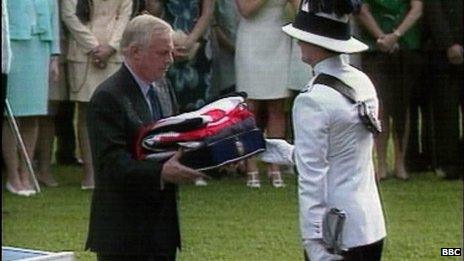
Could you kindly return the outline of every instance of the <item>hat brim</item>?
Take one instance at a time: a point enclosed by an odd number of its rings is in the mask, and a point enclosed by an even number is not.
[[[316,45],[336,52],[343,53],[356,53],[366,51],[369,47],[362,42],[352,37],[348,40],[339,40],[322,36],[304,31],[296,28],[291,24],[289,24],[282,27],[283,31],[292,37],[302,41]]]

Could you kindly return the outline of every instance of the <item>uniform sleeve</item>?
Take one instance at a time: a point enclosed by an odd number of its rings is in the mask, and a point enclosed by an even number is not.
[[[81,22],[76,15],[76,10],[77,0],[68,0],[64,1],[61,1],[61,9],[62,7],[61,13],[63,22],[65,23],[68,29],[72,36],[85,51],[87,53],[91,51],[91,50],[99,45],[99,43],[97,39],[91,31],[83,24]]]
[[[326,200],[327,190],[326,177],[329,167],[329,163],[327,157],[329,140],[329,124],[330,120],[328,110],[315,98],[308,93],[300,95],[295,102],[294,110],[295,148],[295,159],[299,175],[298,179],[299,211],[300,223],[303,239],[309,239],[322,238],[322,222],[323,216],[326,211]]]
[[[117,19],[112,36],[108,44],[116,50],[119,50],[120,40],[121,42],[123,32],[129,20],[132,13],[132,0],[124,0],[119,6]]]

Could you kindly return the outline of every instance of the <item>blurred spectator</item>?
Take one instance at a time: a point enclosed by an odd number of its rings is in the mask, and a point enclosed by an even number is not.
[[[175,90],[181,112],[197,109],[203,105],[210,99],[211,75],[211,54],[206,52],[207,39],[210,38],[206,34],[209,28],[211,20],[213,16],[214,4],[214,0],[166,0],[163,7],[165,13],[164,18],[175,30],[173,38],[175,47],[174,56],[175,61],[168,71],[167,76]],[[199,179],[195,185],[207,185],[206,181]]]
[[[214,0],[167,0],[164,4],[165,15],[164,19],[172,26],[175,31],[174,37],[175,53],[175,61],[169,70],[167,76],[175,90],[178,98],[181,111],[188,111],[197,109],[203,105],[208,98],[208,94],[210,86],[211,61],[211,57],[205,53],[205,48],[208,37],[205,36],[210,24],[213,14],[214,4]]]
[[[427,56],[425,67],[426,82],[428,83],[431,106],[432,138],[434,161],[438,172],[448,179],[453,179],[462,177],[464,171],[463,164],[464,155],[460,146],[460,141],[459,110],[460,98],[463,88],[463,7],[462,0],[426,0],[424,4],[424,28],[426,37],[424,49]]]
[[[25,0],[23,1],[12,1],[8,2],[7,10],[9,18],[10,37],[12,54],[11,67],[8,77],[7,88],[7,97],[12,108],[13,113],[16,117],[23,140],[31,159],[33,157],[37,139],[39,117],[47,114],[48,96],[48,80],[49,74],[55,82],[58,78],[58,61],[55,55],[59,54],[58,6],[55,0],[39,1]],[[8,174],[6,186],[9,192],[23,196],[28,196],[35,193],[31,185],[25,161],[20,162],[15,138],[12,132],[4,129],[2,134],[2,149],[7,174]],[[6,124],[2,124],[5,129]]]
[[[309,82],[309,81],[313,76],[312,67],[302,61],[301,49],[298,45],[298,40],[293,38],[292,37],[291,50],[291,54],[290,63],[288,71],[289,74],[288,79],[288,89],[291,90],[291,94],[292,100]],[[286,9],[286,15],[288,22],[294,21],[295,15],[295,11],[292,4],[287,4]]]
[[[132,13],[132,0],[114,0],[110,1],[100,0],[86,1],[88,0],[70,0],[62,2],[62,18],[70,33],[69,42],[69,47],[67,55],[69,75],[69,81],[71,89],[70,95],[70,99],[77,102],[78,108],[78,117],[77,122],[78,134],[84,169],[84,178],[81,184],[81,189],[92,189],[94,186],[94,181],[91,155],[86,123],[86,116],[87,106],[91,96],[98,85],[115,72],[120,67],[122,60],[119,49],[119,43],[121,39],[123,31]]]
[[[288,71],[288,82],[287,86],[290,91],[290,98],[285,106],[287,110],[286,113],[287,122],[286,123],[286,136],[289,140],[293,140],[293,128],[291,108],[294,100],[299,93],[309,82],[312,78],[313,74],[311,66],[303,62],[301,54],[301,49],[298,45],[298,41],[292,38],[291,49],[291,54],[290,63]],[[294,20],[295,12],[291,4],[287,4],[286,12],[288,17],[289,22]]]
[[[381,105],[380,110],[383,127],[383,132],[377,137],[377,169],[376,174],[378,179],[386,178],[387,172],[387,164],[386,160],[388,143],[390,132],[390,120],[392,120],[394,156],[394,174],[401,179],[408,179],[408,174],[405,168],[404,160],[408,142],[409,132],[409,104],[411,92],[411,87],[418,79],[420,72],[420,57],[418,52],[420,45],[420,32],[416,24],[422,13],[422,0],[399,1],[365,0],[358,18],[367,31],[364,37],[365,42],[369,44],[371,50],[363,54],[362,59],[363,68],[373,81],[378,93]]]
[[[214,13],[214,21],[212,29],[212,70],[212,83],[215,95],[223,95],[235,91],[236,80],[234,59],[235,55],[235,50],[236,34],[239,16],[235,2],[235,0],[218,0],[216,3]]]
[[[56,102],[55,114],[54,121],[55,125],[56,147],[55,156],[57,164],[68,165],[80,165],[81,161],[76,156],[76,142],[74,122],[75,110],[75,104],[72,100],[71,102],[69,97],[70,89],[66,55],[67,57],[68,41],[69,33],[64,23],[61,20],[60,25],[60,37],[61,55],[59,58],[59,64],[60,78],[58,82],[50,87],[53,89],[50,93],[50,99]]]
[[[75,154],[75,144],[74,125],[73,121],[74,117],[74,103],[69,102],[69,88],[66,65],[67,43],[67,31],[63,23],[60,23],[60,46],[61,54],[58,58],[58,63],[59,79],[55,82],[50,76],[49,83],[49,96],[48,115],[44,116],[39,119],[39,131],[35,157],[38,169],[37,176],[38,181],[47,186],[52,187],[58,186],[57,182],[51,173],[52,154],[55,134],[57,138],[56,160],[58,164],[78,164]]]
[[[285,9],[287,2],[291,2],[295,10],[298,6],[298,1],[276,0],[236,0],[237,6],[241,16],[237,32],[235,64],[237,79],[237,90],[247,92],[250,108],[259,121],[261,118],[259,114],[263,109],[267,112],[267,116],[262,118],[263,122],[258,124],[265,129],[268,138],[283,138],[285,134],[285,117],[284,108],[285,98],[289,97],[288,85],[289,75],[288,71],[291,55],[291,39],[283,33],[281,27],[285,22]],[[247,160],[247,186],[254,188],[260,187],[259,173],[255,158]],[[267,167],[267,175],[274,187],[284,187],[279,166],[270,163]]]

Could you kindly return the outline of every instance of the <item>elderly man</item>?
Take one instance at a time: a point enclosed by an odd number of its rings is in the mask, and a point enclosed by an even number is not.
[[[172,108],[165,108],[169,102],[158,100],[155,89],[160,87],[152,84],[163,77],[172,62],[173,45],[170,25],[152,15],[140,15],[130,21],[123,34],[121,49],[125,60],[120,69],[97,88],[91,100],[88,113],[88,124],[96,182],[96,186],[93,195],[88,238],[86,248],[97,253],[98,260],[175,260],[176,251],[180,244],[180,238],[176,200],[176,183],[193,180],[200,177],[207,178],[204,174],[198,172],[179,163],[180,152],[164,163],[143,160],[137,161],[132,158],[131,150],[134,134],[141,125],[168,116],[165,112],[172,111]]]

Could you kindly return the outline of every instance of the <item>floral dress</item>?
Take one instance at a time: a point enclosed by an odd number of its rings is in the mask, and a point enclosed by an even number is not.
[[[211,57],[205,53],[205,48],[208,40],[203,37],[199,39],[200,47],[193,59],[186,61],[179,61],[174,63],[168,72],[167,76],[175,90],[181,111],[188,111],[197,109],[203,105],[212,98],[210,94],[211,62]],[[192,31],[200,15],[201,9],[201,0],[169,0],[165,2],[165,20],[171,24],[174,30],[181,30],[187,34]]]

